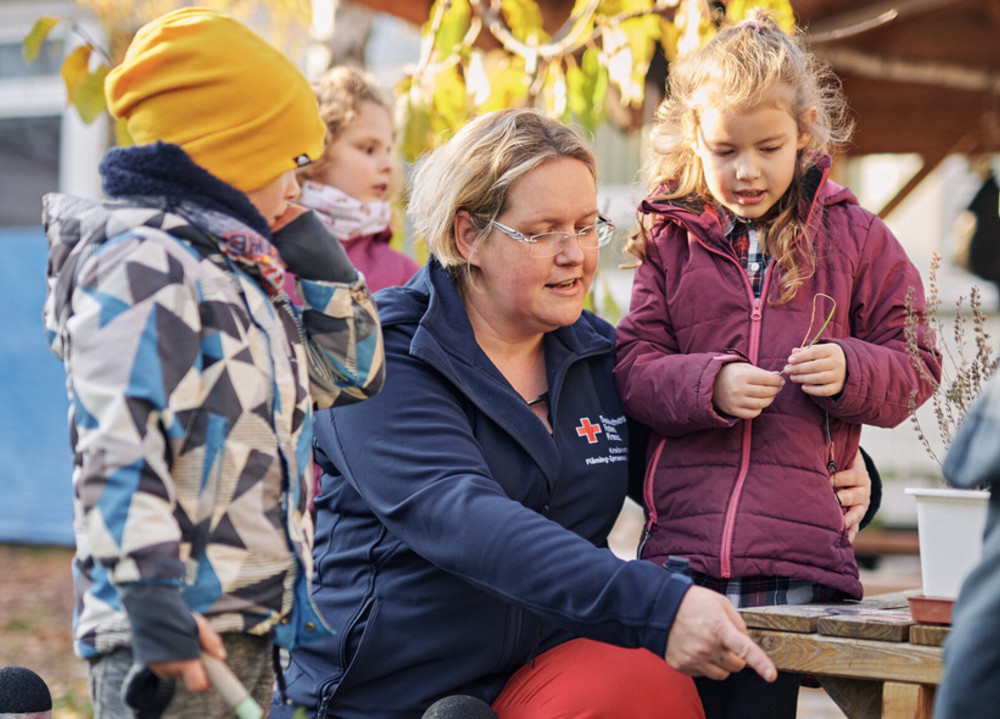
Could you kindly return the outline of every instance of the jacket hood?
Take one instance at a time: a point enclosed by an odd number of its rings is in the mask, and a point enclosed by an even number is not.
[[[183,222],[179,218],[167,219],[173,217],[163,209],[97,201],[60,194],[50,193],[43,197],[42,222],[49,248],[46,276],[47,294],[43,310],[43,320],[50,348],[57,357],[63,358],[63,331],[70,314],[70,299],[76,284],[77,268],[109,238],[141,226],[169,229],[165,226]]]

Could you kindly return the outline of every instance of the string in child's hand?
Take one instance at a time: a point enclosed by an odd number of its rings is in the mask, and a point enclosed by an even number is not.
[[[807,349],[813,346],[817,342],[832,319],[836,311],[837,304],[834,298],[824,293],[817,293],[813,296],[810,323],[799,347],[802,349]],[[812,329],[816,319],[817,300],[821,297],[830,300],[832,306],[825,320],[811,340],[809,338],[812,334]],[[778,373],[780,375],[784,374],[785,370],[783,370]]]

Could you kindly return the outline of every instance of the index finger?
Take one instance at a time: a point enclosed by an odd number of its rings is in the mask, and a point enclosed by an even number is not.
[[[201,614],[196,612],[192,612],[198,628],[199,645],[212,656],[222,660],[226,660],[226,651],[223,640],[220,634],[213,629],[207,619]]]
[[[749,636],[740,633],[734,629],[723,641],[724,647],[743,659],[748,665],[766,681],[773,682],[777,677],[777,669],[773,662],[768,656]]]

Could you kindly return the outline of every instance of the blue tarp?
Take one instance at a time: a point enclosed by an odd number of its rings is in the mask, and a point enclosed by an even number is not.
[[[72,545],[72,456],[69,443],[65,373],[61,363],[48,348],[41,320],[45,291],[46,244],[41,228],[0,228],[0,378],[0,542]]]

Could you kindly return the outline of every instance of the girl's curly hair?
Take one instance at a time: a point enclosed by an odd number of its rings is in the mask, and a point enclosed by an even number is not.
[[[799,200],[804,173],[821,157],[848,142],[854,128],[839,81],[831,69],[806,50],[799,36],[786,33],[771,14],[758,11],[750,19],[723,29],[699,51],[670,64],[666,97],[657,109],[651,136],[652,158],[646,170],[648,189],[653,199],[666,200],[684,198],[708,205],[718,204],[710,192],[695,147],[699,119],[705,107],[741,110],[752,109],[765,100],[779,83],[788,88],[792,104],[787,108],[799,125],[799,130],[809,132],[808,142],[799,152],[793,182],[775,208],[776,215],[762,233],[762,246],[783,270],[779,283],[781,291],[779,302],[788,301],[815,269],[815,254],[806,227],[808,219],[799,215]],[[646,217],[626,248],[639,259],[643,259],[651,220]]]
[[[312,86],[318,100],[320,115],[327,128],[323,156],[298,172],[301,179],[311,179],[319,177],[322,171],[330,162],[329,149],[348,125],[361,113],[362,105],[366,102],[371,102],[382,108],[392,117],[392,105],[373,74],[358,68],[347,66],[339,66],[329,70]]]

